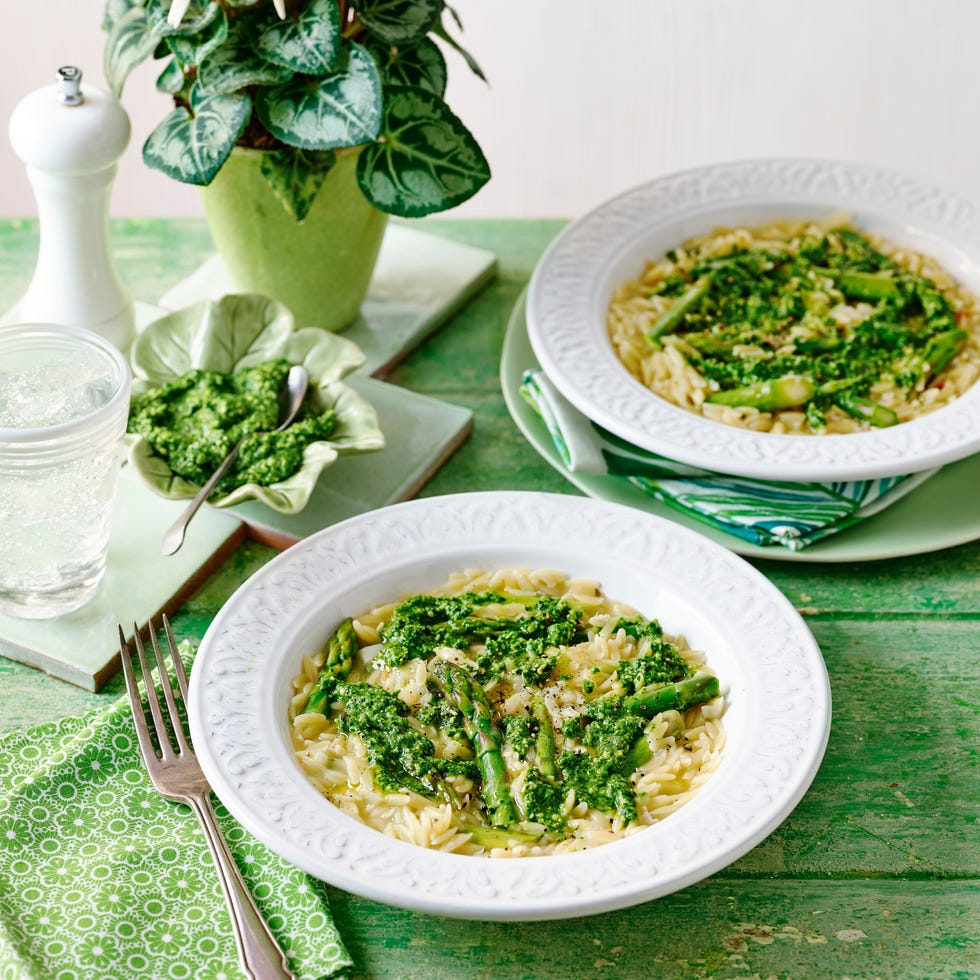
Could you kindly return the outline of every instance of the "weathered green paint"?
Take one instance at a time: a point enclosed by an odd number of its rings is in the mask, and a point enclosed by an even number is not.
[[[980,612],[980,549],[975,542],[928,554],[904,558],[899,561],[889,560],[857,563],[849,565],[818,564],[760,560],[753,563],[780,587],[791,601],[806,614],[814,616],[863,615],[869,610],[877,610],[880,616],[908,615],[977,616]]]
[[[977,622],[949,621],[941,617],[877,621],[873,618],[809,621],[827,663],[833,698],[833,721],[829,745],[820,771],[801,805],[765,842],[723,874],[890,876],[910,879],[980,877],[980,850],[975,826],[980,808],[980,749],[977,738],[977,693],[980,689],[980,662],[974,655]]]
[[[825,980],[829,978],[879,980],[967,980],[980,970],[980,952],[975,939],[980,906],[977,890],[968,883],[922,883],[913,888],[904,883],[859,880],[727,881],[714,878],[675,894],[632,909],[589,918],[541,923],[481,923],[432,918],[384,907],[334,890],[330,891],[337,922],[357,964],[354,980],[464,978],[482,980],[701,980],[707,978],[757,980]]]
[[[808,794],[784,823],[748,855],[705,882],[635,909],[555,923],[498,924],[440,919],[390,908],[332,889],[337,921],[358,965],[354,977],[414,980],[577,980],[581,978],[777,978],[781,980],[856,977],[889,980],[955,980],[980,975],[980,880],[978,745],[980,578],[980,542],[928,555],[845,566],[769,561],[755,563],[804,613],[827,660],[834,700],[834,720],[826,758]],[[493,251],[499,258],[500,276],[390,376],[390,381],[473,409],[474,434],[421,492],[425,496],[467,490],[510,488],[578,493],[529,447],[509,417],[499,389],[498,361],[507,318],[544,247],[562,226],[560,221],[428,221],[424,228]],[[116,221],[111,228],[120,272],[136,298],[151,301],[194,268],[211,249],[203,221]],[[0,729],[83,711],[121,695],[122,682],[117,676],[96,696],[14,663],[0,660]],[[247,541],[173,619],[178,637],[199,638],[233,590],[275,552]],[[6,309],[27,285],[33,268],[37,236],[34,222],[0,221],[0,305]]]

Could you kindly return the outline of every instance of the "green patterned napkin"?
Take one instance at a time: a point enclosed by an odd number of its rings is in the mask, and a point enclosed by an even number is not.
[[[631,445],[587,419],[562,396],[540,368],[524,372],[520,393],[543,419],[564,466],[571,472],[607,475],[624,480],[662,502],[751,543],[763,546],[780,546],[796,552],[874,515],[914,489],[939,470],[872,480],[827,483],[754,480],[715,473],[682,464]]]
[[[153,787],[141,762],[128,701],[124,698],[97,711],[0,736],[0,977],[4,980],[120,980],[154,978],[231,980],[243,975],[218,878],[197,820],[188,807],[164,800]],[[220,805],[216,806],[220,826],[245,880],[299,978],[318,978],[342,973],[352,964],[334,926],[324,886],[269,850],[243,830]]]

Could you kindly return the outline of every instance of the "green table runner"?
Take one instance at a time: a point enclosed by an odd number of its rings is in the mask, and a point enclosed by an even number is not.
[[[164,800],[153,787],[141,761],[128,702],[125,698],[92,713],[0,736],[0,977],[4,980],[118,980],[152,978],[231,980],[242,976],[230,922],[217,875],[197,820],[188,807]],[[282,859],[251,836],[218,804],[216,808],[221,828],[245,880],[298,977],[315,978],[340,974],[352,964],[334,925],[323,884]]]
[[[754,480],[706,471],[663,457],[627,443],[589,420],[562,396],[540,368],[524,372],[520,392],[543,420],[565,467],[571,472],[604,474],[623,479],[666,504],[683,511],[719,529],[756,545],[779,546],[796,552],[877,513],[919,486],[939,470],[869,480],[829,483]]]

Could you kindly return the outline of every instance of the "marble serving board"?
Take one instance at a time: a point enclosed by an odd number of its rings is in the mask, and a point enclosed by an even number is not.
[[[466,409],[379,380],[494,277],[497,263],[493,253],[435,236],[392,221],[387,230],[362,316],[343,332],[366,352],[366,364],[345,379],[375,406],[387,446],[382,452],[343,456],[324,471],[308,505],[297,515],[282,515],[255,501],[228,508],[203,507],[189,527],[183,547],[172,557],[160,554],[160,538],[185,505],[155,496],[124,469],[114,521],[106,576],[95,598],[80,610],[54,620],[33,621],[0,615],[0,654],[91,690],[97,690],[120,666],[116,623],[122,623],[130,640],[135,624],[179,606],[247,535],[279,549],[345,518],[412,497],[470,434],[473,413]],[[215,255],[153,304],[136,302],[137,330],[168,310],[235,291],[219,258]],[[0,320],[16,320],[16,306]]]

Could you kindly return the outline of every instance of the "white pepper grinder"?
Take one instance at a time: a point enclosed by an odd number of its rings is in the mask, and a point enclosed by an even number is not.
[[[9,123],[9,138],[16,155],[25,163],[38,205],[40,247],[33,277],[16,313],[21,321],[86,327],[126,352],[134,336],[133,305],[117,276],[110,253],[108,229],[109,198],[119,159],[130,139],[130,119],[120,104],[103,90],[81,84],[82,72],[75,66],[60,67],[55,84],[31,92],[16,105]]]

